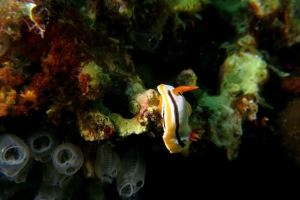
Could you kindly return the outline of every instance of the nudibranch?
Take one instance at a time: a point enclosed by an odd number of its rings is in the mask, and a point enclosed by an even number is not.
[[[162,84],[157,87],[160,94],[159,98],[160,102],[158,108],[162,118],[164,131],[163,138],[165,144],[170,153],[181,153],[186,157],[189,153],[189,147],[192,141],[197,141],[201,137],[193,131],[192,131],[188,123],[189,117],[192,111],[190,104],[187,102],[182,94],[184,92],[194,90],[198,88],[197,86],[180,86],[176,88],[169,85]]]

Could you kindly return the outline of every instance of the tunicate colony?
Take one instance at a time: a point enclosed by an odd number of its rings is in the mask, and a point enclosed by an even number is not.
[[[13,134],[5,134],[0,137],[0,147],[1,151],[0,164],[0,171],[3,176],[0,176],[0,199],[8,199],[17,191],[23,188],[28,174],[36,162],[42,163],[42,168],[43,174],[41,186],[35,196],[35,200],[48,199],[72,199],[73,192],[78,184],[76,173],[82,166],[84,161],[87,162],[81,149],[77,146],[71,143],[67,142],[59,144],[59,140],[56,134],[50,130],[40,129],[31,134],[27,139],[26,143],[20,138]],[[104,194],[101,188],[111,184],[115,180],[117,180],[117,188],[119,195],[122,199],[127,199],[134,195],[143,187],[146,167],[145,163],[141,155],[138,151],[131,149],[125,152],[121,159],[117,150],[113,144],[109,141],[102,141],[98,144],[94,168],[98,181],[94,179],[89,188],[89,194],[92,199],[104,199]]]

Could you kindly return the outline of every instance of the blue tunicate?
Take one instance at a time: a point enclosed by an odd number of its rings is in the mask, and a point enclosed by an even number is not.
[[[11,177],[7,177],[6,176],[7,180],[17,183],[22,183],[26,182],[27,176],[32,168],[35,162],[33,158],[29,158],[27,163],[15,176]]]
[[[83,182],[82,175],[78,173],[79,174],[76,174],[72,175],[70,180],[69,183],[62,188],[62,192],[61,192],[59,200],[70,200],[74,199],[74,192],[75,192],[82,189],[82,184]]]
[[[0,137],[0,173],[1,173],[9,177],[13,177],[17,175],[20,171],[27,163],[29,159],[30,154],[29,150],[27,146],[20,138],[13,134],[7,134]]]
[[[35,159],[44,163],[48,162],[51,160],[53,151],[58,144],[58,140],[55,134],[48,130],[41,130],[43,129],[35,131],[29,138],[28,141],[28,145],[32,155]]]
[[[49,163],[45,163],[43,166],[43,183],[44,183],[51,186],[57,186],[61,188],[65,188],[70,182],[72,178],[72,175],[69,175],[63,174],[59,172],[54,168],[52,163],[50,161]]]
[[[61,193],[62,189],[56,186],[46,185],[48,184],[42,184],[42,185],[39,190],[39,191],[35,197],[34,200],[54,200],[59,198]]]
[[[150,33],[142,32],[132,31],[130,32],[129,33],[129,41],[133,48],[140,51],[152,53],[158,48],[159,44],[160,41],[158,36],[154,34]]]
[[[105,141],[105,142],[99,144],[96,157],[95,166],[95,172],[97,176],[102,182],[102,183],[111,184],[114,178],[115,179],[116,178],[119,171],[119,167],[120,161],[119,155],[115,148],[109,141]]]
[[[135,150],[130,150],[126,152],[125,153],[125,154],[121,160],[121,165],[119,174],[117,178],[117,187],[120,197],[125,198],[129,198],[133,195],[135,194],[143,187],[144,183],[145,174],[146,170],[146,166],[144,160],[139,152]]]
[[[54,150],[53,155],[52,162],[54,167],[59,173],[67,175],[72,175],[78,171],[81,167],[83,163],[83,154],[81,150],[76,146],[72,144],[68,143],[65,143],[60,145]]]

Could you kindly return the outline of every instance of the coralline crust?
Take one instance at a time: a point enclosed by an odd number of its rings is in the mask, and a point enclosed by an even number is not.
[[[101,140],[109,138],[109,136],[115,132],[115,128],[109,117],[100,112],[96,111],[92,111],[86,114],[78,115],[78,124],[80,133],[83,138],[88,141],[94,141]]]

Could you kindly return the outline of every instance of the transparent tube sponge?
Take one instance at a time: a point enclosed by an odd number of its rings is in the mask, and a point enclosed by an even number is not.
[[[158,36],[154,34],[144,32],[132,31],[130,31],[128,37],[130,43],[133,47],[135,49],[146,52],[153,52],[158,48],[160,40]]]
[[[40,130],[36,131],[30,136],[28,140],[28,144],[30,151],[32,155],[35,159],[44,163],[49,162],[52,158],[52,154],[55,148],[58,144],[58,140],[55,134],[50,131],[44,130]]]
[[[0,137],[0,173],[1,173],[9,177],[13,177],[17,175],[22,168],[27,164],[30,155],[29,150],[27,146],[20,138],[13,134],[7,134]]]
[[[70,182],[72,178],[72,176],[67,175],[59,173],[53,166],[51,162],[50,162],[43,165],[43,183],[53,186],[57,186],[61,188],[65,188]]]
[[[141,199],[139,195],[139,193],[135,193],[135,194],[130,197],[131,198],[126,198],[126,200],[140,200]]]
[[[121,160],[121,165],[119,174],[117,178],[117,189],[121,198],[129,198],[133,195],[135,194],[143,187],[144,183],[145,174],[146,170],[146,166],[144,160],[138,151],[131,150],[126,152]]]
[[[82,187],[83,179],[81,174],[75,174],[70,177],[72,177],[68,184],[67,185],[63,187],[62,192],[60,196],[59,200],[71,200],[75,198],[73,197],[77,195],[75,194],[74,196],[74,191],[77,191],[82,189]]]
[[[83,154],[81,150],[76,146],[72,144],[68,143],[65,143],[60,145],[54,150],[53,155],[52,162],[54,167],[59,173],[67,175],[72,175],[78,171],[81,167],[83,163]]]
[[[7,177],[8,180],[11,181],[15,181],[13,182],[20,184],[18,183],[22,183],[26,182],[27,176],[32,167],[35,163],[35,160],[33,158],[29,158],[29,161],[27,163],[15,176],[11,177]]]
[[[100,144],[99,145],[97,151],[96,159],[95,164],[95,172],[98,178],[105,184],[111,184],[113,181],[117,176],[119,172],[120,157],[116,149],[113,144],[112,144],[108,141],[105,142]]]
[[[43,183],[38,193],[35,197],[34,200],[54,200],[59,198],[62,190],[60,187],[56,186],[51,186],[44,183]]]

